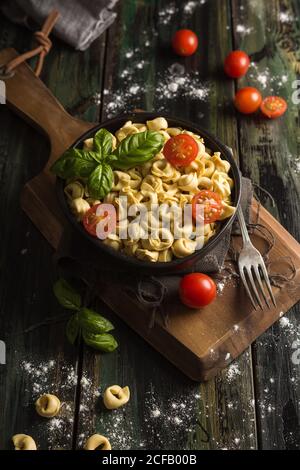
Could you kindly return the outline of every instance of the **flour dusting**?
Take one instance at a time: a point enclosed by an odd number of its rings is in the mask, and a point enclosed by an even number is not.
[[[188,98],[192,101],[197,102],[205,101],[209,95],[209,84],[200,79],[200,75],[198,71],[194,71],[186,72],[185,67],[179,63],[174,63],[164,72],[159,73],[157,78],[153,83],[147,83],[142,79],[138,79],[135,70],[143,68],[147,66],[147,61],[137,59],[129,67],[124,69],[121,75],[122,79],[122,86],[119,90],[113,91],[105,89],[106,102],[105,107],[108,119],[114,116],[114,115],[130,111],[136,107],[143,107],[143,100],[146,94],[153,97],[153,106],[159,113],[168,110],[169,106],[173,101]]]

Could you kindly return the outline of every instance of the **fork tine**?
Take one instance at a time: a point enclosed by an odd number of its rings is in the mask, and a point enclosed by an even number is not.
[[[260,298],[254,281],[251,269],[251,265],[246,271],[252,287],[253,291],[255,295],[255,297],[261,309],[263,309],[263,305]]]
[[[265,282],[266,282],[267,287],[271,297],[273,303],[276,308],[276,303],[272,290],[271,285],[269,279],[268,273],[265,265],[263,261],[259,266],[261,269],[263,273]]]
[[[266,295],[265,290],[262,283],[261,276],[258,269],[257,265],[254,265],[253,268],[255,272],[257,282],[258,282],[260,289],[260,290],[265,301],[269,309],[270,308],[271,308],[269,301],[269,300]]]
[[[257,310],[257,306],[256,303],[255,303],[247,283],[244,272],[244,267],[243,267],[241,268],[240,269],[240,275],[245,288],[253,306],[255,310]]]

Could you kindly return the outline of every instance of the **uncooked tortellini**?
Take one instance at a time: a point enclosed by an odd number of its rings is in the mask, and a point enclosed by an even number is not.
[[[124,387],[123,388],[118,385],[112,385],[106,389],[104,393],[103,400],[105,407],[110,410],[119,408],[124,405],[129,401],[130,397],[130,391],[128,386]]]
[[[28,451],[37,450],[36,444],[34,440],[31,436],[24,434],[17,434],[12,437],[12,439],[15,449],[15,450]]]
[[[105,436],[99,434],[95,434],[88,438],[84,447],[85,450],[111,450],[111,445],[109,441]]]
[[[51,418],[55,416],[59,413],[61,405],[60,400],[55,395],[49,394],[45,394],[38,398],[38,399],[35,404],[35,406],[36,410],[39,415],[44,417]]]

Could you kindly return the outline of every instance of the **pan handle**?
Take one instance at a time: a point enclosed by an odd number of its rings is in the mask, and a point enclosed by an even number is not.
[[[46,169],[77,139],[84,133],[93,127],[94,124],[82,121],[70,116],[41,80],[37,77],[29,66],[23,62],[14,72],[13,76],[9,77],[0,77],[4,81],[6,94],[6,103],[10,107],[18,114],[32,125],[39,128],[49,138],[51,145],[51,154]],[[14,49],[5,49],[0,52],[0,65],[6,64],[10,60],[18,55]]]

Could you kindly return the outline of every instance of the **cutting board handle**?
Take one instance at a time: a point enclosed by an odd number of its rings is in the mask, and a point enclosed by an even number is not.
[[[85,132],[93,127],[94,124],[82,121],[70,116],[41,80],[37,77],[29,66],[24,62],[15,71],[14,75],[10,78],[5,79],[6,95],[6,103],[10,107],[23,118],[42,131],[49,138],[51,145],[51,151],[50,158],[47,164],[46,170],[71,144]],[[0,52],[0,65],[6,64],[10,60],[18,55],[14,49],[5,49]]]

